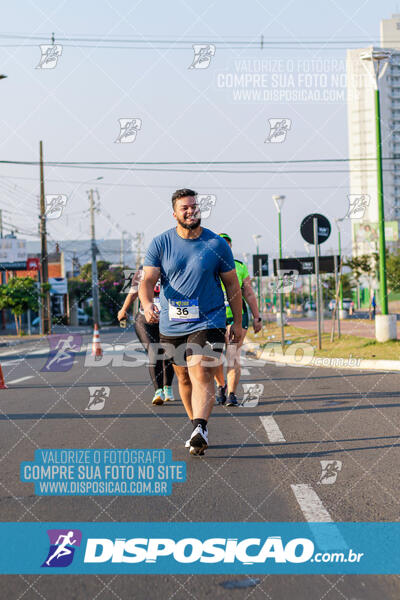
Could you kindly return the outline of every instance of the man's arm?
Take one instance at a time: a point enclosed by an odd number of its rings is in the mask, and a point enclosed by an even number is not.
[[[233,314],[233,323],[230,330],[230,341],[234,343],[238,343],[242,333],[242,295],[235,268],[230,271],[220,273],[220,277],[225,287],[227,299]]]
[[[133,302],[137,299],[138,295],[138,291],[140,283],[142,276],[142,269],[137,270],[132,279],[132,284],[130,290],[127,295],[125,299],[124,303],[117,316],[119,321],[126,319],[127,315],[127,311]]]
[[[127,318],[127,311],[131,305],[136,299],[138,296],[138,292],[129,292],[126,297],[126,298],[122,307],[119,311],[117,317],[119,321],[120,321]]]
[[[256,333],[261,330],[262,326],[262,320],[260,320],[260,316],[258,308],[257,299],[253,289],[251,285],[251,281],[249,276],[243,280],[242,286],[242,290],[244,298],[248,304],[252,313],[253,317],[253,324],[254,332]]]
[[[143,271],[144,275],[139,290],[139,298],[142,304],[145,317],[147,322],[152,323],[157,323],[159,320],[159,313],[157,308],[153,303],[154,291],[154,287],[160,275],[160,267],[143,266]]]

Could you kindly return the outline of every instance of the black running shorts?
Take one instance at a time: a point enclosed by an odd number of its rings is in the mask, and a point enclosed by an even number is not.
[[[221,354],[225,345],[225,329],[215,329],[217,328],[197,331],[181,336],[171,337],[160,333],[160,342],[165,352],[166,356],[171,357],[174,365],[186,366],[186,357],[193,355],[208,356],[214,358],[218,358]]]

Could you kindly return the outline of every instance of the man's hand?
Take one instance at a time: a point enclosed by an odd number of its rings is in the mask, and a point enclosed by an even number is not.
[[[118,313],[117,317],[119,321],[126,319],[128,315],[127,314],[126,310],[123,308],[122,307]]]
[[[229,333],[229,343],[239,343],[241,339],[242,333],[242,328],[241,323],[233,323],[230,328]]]
[[[150,303],[145,307],[143,307],[144,314],[145,318],[148,323],[158,323],[159,321],[159,311],[157,307],[154,303]]]
[[[253,320],[253,325],[254,333],[258,333],[262,328],[263,322],[262,324],[262,320],[254,319]]]

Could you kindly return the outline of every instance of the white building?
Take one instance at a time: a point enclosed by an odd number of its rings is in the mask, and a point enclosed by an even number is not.
[[[374,100],[374,82],[371,63],[360,58],[363,53],[374,48],[347,50],[347,65],[348,119],[350,170],[350,194],[362,196],[370,202],[363,215],[353,219],[352,224],[353,254],[357,255],[375,252],[378,247],[377,223],[378,219],[376,145],[375,107]],[[384,195],[385,221],[400,221],[400,160],[395,165],[394,158],[400,158],[400,15],[393,15],[392,19],[381,21],[381,47],[392,50],[392,59],[379,81],[380,97],[382,144]],[[387,242],[391,241],[390,229],[386,228]]]

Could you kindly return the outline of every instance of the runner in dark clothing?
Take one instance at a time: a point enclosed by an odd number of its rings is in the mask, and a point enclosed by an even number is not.
[[[171,359],[167,359],[157,358],[156,348],[160,341],[159,323],[147,323],[142,308],[139,307],[134,323],[136,335],[142,344],[148,355],[149,361],[149,372],[154,386],[155,392],[152,403],[156,405],[161,405],[165,402],[174,400],[172,384],[174,373]],[[123,306],[118,314],[118,320],[123,321],[127,316],[128,309],[138,296],[138,291],[143,272],[141,266],[132,279],[132,284],[126,298]],[[159,302],[160,285],[157,283],[154,289],[154,303],[156,307]]]

